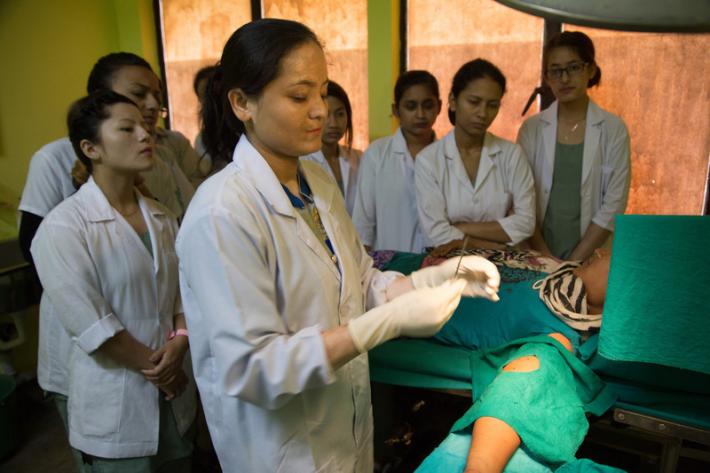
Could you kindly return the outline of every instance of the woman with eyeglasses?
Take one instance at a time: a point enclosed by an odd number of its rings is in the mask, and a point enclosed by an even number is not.
[[[549,108],[525,121],[519,131],[518,140],[531,164],[535,179],[537,198],[537,225],[530,244],[534,249],[566,260],[585,260],[613,234],[614,214],[623,213],[627,202],[630,177],[630,150],[628,130],[621,118],[602,109],[589,98],[588,89],[598,84],[601,77],[601,70],[596,62],[593,41],[582,32],[563,32],[550,39],[543,51],[546,82],[557,99]]]

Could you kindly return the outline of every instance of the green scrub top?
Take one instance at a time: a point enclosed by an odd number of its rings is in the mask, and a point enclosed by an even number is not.
[[[549,199],[542,230],[544,239],[554,256],[566,260],[580,241],[581,183],[584,143],[572,145],[559,143],[556,144],[553,178]]]

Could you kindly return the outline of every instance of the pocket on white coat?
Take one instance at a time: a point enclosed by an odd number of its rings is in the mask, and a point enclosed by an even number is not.
[[[125,369],[121,367],[107,368],[102,367],[92,358],[89,362],[92,366],[86,366],[76,367],[72,376],[72,384],[69,397],[69,414],[71,428],[79,431],[82,435],[101,437],[118,432],[120,424],[121,410],[124,395]]]

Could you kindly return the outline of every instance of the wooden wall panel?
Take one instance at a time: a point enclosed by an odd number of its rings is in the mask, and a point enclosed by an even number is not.
[[[489,0],[408,0],[408,69],[426,69],[437,77],[443,102],[442,112],[435,124],[436,136],[442,136],[452,128],[447,118],[448,98],[453,77],[462,64],[478,57],[486,59],[498,66],[506,77],[508,90],[503,99],[501,110],[490,131],[509,140],[515,140],[518,128],[524,119],[521,115],[523,107],[534,88],[538,86],[543,20],[511,9]],[[536,113],[535,106],[527,114]]]
[[[162,16],[163,46],[171,124],[171,128],[180,131],[193,141],[198,132],[198,103],[192,87],[194,75],[201,67],[218,61],[226,41],[235,30],[252,19],[250,0],[161,0]]]
[[[583,31],[593,39],[597,50],[597,60],[602,70],[601,86],[593,89],[591,95],[601,106],[622,117],[628,126],[631,139],[632,159],[632,180],[627,213],[650,214],[700,214],[704,203],[703,199],[710,152],[710,63],[706,52],[710,49],[710,34],[681,35],[673,34],[629,33],[578,27],[569,24],[566,29],[572,31]]]
[[[306,24],[318,35],[326,50],[329,78],[339,83],[347,92],[352,105],[354,134],[353,146],[360,149],[366,148],[368,143],[368,117],[367,16],[367,0],[352,0],[345,2],[338,0],[263,0],[263,17],[292,19]]]

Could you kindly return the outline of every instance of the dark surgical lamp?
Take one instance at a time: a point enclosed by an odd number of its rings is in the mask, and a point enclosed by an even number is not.
[[[497,2],[514,9],[550,20],[584,26],[625,31],[669,33],[703,33],[710,32],[710,0],[496,0]]]

